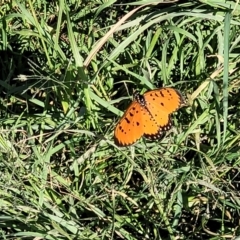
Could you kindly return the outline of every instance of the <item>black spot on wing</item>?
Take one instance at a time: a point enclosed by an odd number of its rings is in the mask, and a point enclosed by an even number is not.
[[[130,120],[126,117],[124,118],[128,124],[130,124]]]

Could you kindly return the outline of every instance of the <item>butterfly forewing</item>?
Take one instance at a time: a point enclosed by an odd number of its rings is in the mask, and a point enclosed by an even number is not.
[[[116,145],[121,146],[126,146],[130,145],[134,143],[140,138],[141,138],[144,132],[144,126],[142,118],[142,106],[136,101],[134,101],[128,108],[123,116],[118,123],[115,129],[114,136],[114,140]]]
[[[161,89],[152,90],[145,93],[144,96],[146,102],[151,105],[153,103],[159,106],[159,111],[163,111],[169,114],[170,114],[176,111],[184,102],[184,100],[181,94],[178,90],[171,88],[159,88]]]

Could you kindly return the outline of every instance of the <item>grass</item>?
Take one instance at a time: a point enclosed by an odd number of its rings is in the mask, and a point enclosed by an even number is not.
[[[239,102],[240,23],[239,19],[240,7],[239,1],[175,1],[171,2],[151,1],[122,2],[118,1],[48,1],[30,1],[4,1],[0,5],[0,64],[1,110],[0,125],[1,130],[0,141],[0,233],[1,239],[198,239],[232,239],[240,235],[239,219],[240,215],[239,186],[240,141],[239,126],[240,109]],[[140,140],[133,147],[119,148],[113,143],[113,130],[119,118],[131,100],[134,89],[142,92],[162,86],[171,86],[181,90],[189,104],[173,115],[174,127],[159,141]]]

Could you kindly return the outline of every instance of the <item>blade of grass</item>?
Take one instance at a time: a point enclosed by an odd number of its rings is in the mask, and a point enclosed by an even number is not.
[[[223,137],[223,142],[225,142],[227,128],[228,122],[228,83],[229,65],[229,39],[230,29],[231,13],[229,12],[227,12],[225,16],[224,25],[224,67],[223,86],[223,118],[224,122]]]

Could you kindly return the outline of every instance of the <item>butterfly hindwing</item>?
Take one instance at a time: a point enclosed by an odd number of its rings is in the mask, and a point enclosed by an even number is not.
[[[143,129],[143,133],[144,137],[148,138],[149,139],[156,139],[160,137],[161,133],[158,125],[154,117],[149,109],[145,106],[146,107],[142,107],[142,115]]]
[[[168,113],[160,110],[157,104],[155,103],[150,103],[152,104],[147,104],[147,107],[151,115],[152,121],[150,121],[154,123],[156,127],[154,131],[154,132],[149,128],[149,124],[144,130],[144,135],[146,138],[154,140],[154,139],[158,139],[162,136],[163,132],[168,130],[170,129],[172,125],[170,117]]]

